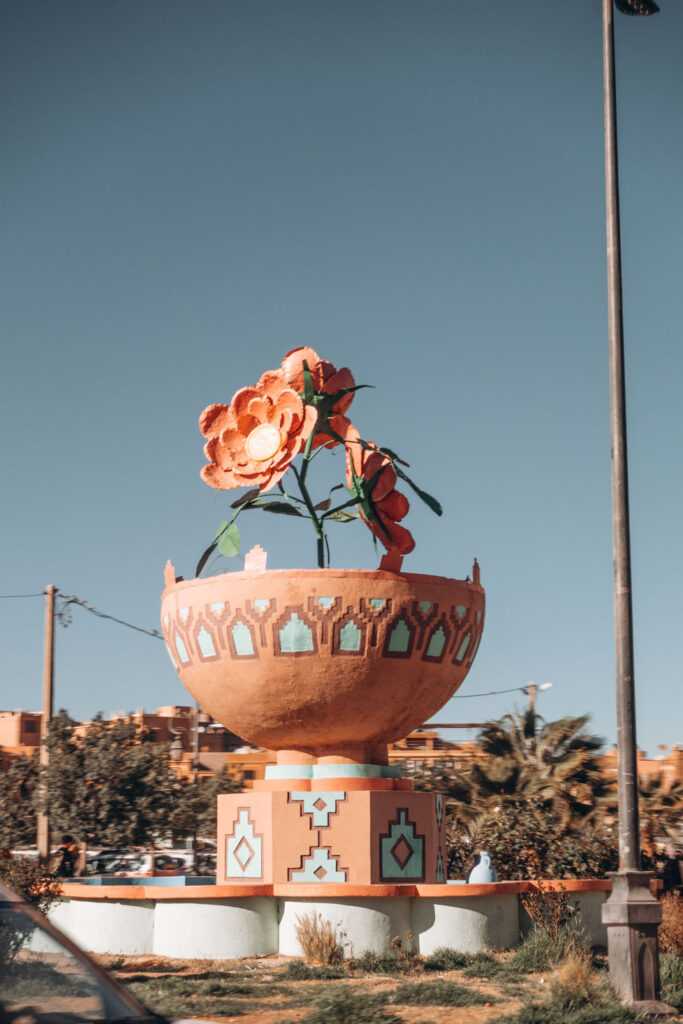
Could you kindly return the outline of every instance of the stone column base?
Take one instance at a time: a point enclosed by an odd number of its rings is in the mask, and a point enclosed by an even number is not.
[[[612,894],[602,907],[602,920],[607,928],[608,954],[611,985],[619,999],[645,1014],[662,1015],[675,1015],[678,1011],[659,1000],[660,988],[657,936],[658,926],[662,919],[662,908],[650,891],[651,872],[621,870],[608,875],[612,881]]]

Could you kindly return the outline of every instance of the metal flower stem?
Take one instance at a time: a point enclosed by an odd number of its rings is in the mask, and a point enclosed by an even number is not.
[[[325,568],[325,532],[321,520],[317,515],[310,496],[305,484],[305,473],[308,463],[305,451],[303,467],[300,473],[292,463],[291,468],[297,480],[301,494],[314,527],[317,540],[317,550],[318,568]],[[309,446],[307,443],[307,450],[310,456]]]

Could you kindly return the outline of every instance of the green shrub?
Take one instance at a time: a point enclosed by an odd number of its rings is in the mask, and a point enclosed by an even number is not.
[[[560,926],[557,936],[553,939],[539,927],[533,927],[517,948],[512,958],[505,965],[505,971],[507,975],[535,973],[549,970],[571,954],[582,953],[590,955],[590,947],[585,933],[575,922]]]
[[[325,966],[309,966],[300,960],[293,960],[286,965],[282,973],[287,980],[302,981],[313,980],[317,981],[324,980],[333,980],[345,977],[345,973],[342,969]]]
[[[391,995],[391,1003],[405,1005],[422,1005],[455,1006],[461,1007],[496,1002],[489,996],[485,995],[470,987],[466,987],[449,981],[441,980],[400,984]]]
[[[315,1003],[312,1014],[304,1018],[302,1024],[401,1024],[400,1018],[385,1012],[384,1008],[387,1001],[387,995],[383,993],[367,993],[349,989],[342,989],[332,993],[323,995]]]
[[[424,961],[424,970],[432,972],[440,972],[461,969],[466,966],[470,958],[468,955],[447,947],[439,947]]]
[[[380,954],[367,950],[351,961],[349,966],[354,970],[372,974],[394,975],[407,973],[415,968],[415,958],[405,955],[400,955],[394,952]]]
[[[662,992],[662,999],[677,1008],[679,1012],[683,1012],[683,957],[673,952],[660,952],[659,964],[660,968],[660,977]]]

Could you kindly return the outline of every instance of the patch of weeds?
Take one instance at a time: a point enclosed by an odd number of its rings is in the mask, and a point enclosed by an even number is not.
[[[421,983],[404,983],[399,985],[391,995],[390,1002],[394,1004],[411,1005],[463,1006],[480,1005],[497,1001],[477,990],[444,980],[435,980]]]
[[[505,965],[504,973],[509,978],[517,974],[538,973],[552,968],[568,956],[575,953],[590,953],[590,948],[586,934],[574,921],[560,927],[555,938],[551,938],[541,928],[535,927],[527,934],[516,950],[513,956]]]
[[[294,960],[287,963],[281,975],[288,980],[299,981],[314,981],[333,980],[340,979],[346,976],[345,971],[340,967],[333,968],[326,966],[309,966],[300,960]]]
[[[673,952],[660,952],[660,977],[662,992],[662,999],[680,1011],[683,1012],[683,957]]]
[[[430,956],[426,958],[423,964],[425,971],[434,972],[441,972],[455,970],[464,968],[472,957],[468,955],[447,947],[439,947]]]
[[[405,957],[398,956],[395,952],[379,954],[367,949],[359,956],[350,961],[349,966],[352,970],[372,974],[396,975],[406,973],[413,968],[414,964]]]
[[[387,993],[365,993],[346,988],[324,995],[317,1000],[312,1014],[305,1018],[302,1024],[401,1024],[401,1019],[392,1014],[385,1012]]]
[[[464,970],[465,976],[469,978],[480,978],[489,979],[496,978],[505,972],[505,965],[499,960],[490,954],[484,952],[480,952],[470,956]]]
[[[254,1000],[254,995],[259,993],[258,987],[228,980],[222,975],[215,973],[209,977],[177,976],[172,975],[147,977],[139,975],[127,980],[127,984],[131,991],[155,1013],[171,1016],[195,1016],[199,1014],[219,1014],[229,1016],[239,1016],[247,1012],[254,1012],[262,1008],[262,1004]],[[268,996],[290,994],[291,990],[272,984],[267,990]]]
[[[490,1024],[646,1024],[650,1019],[637,1014],[625,1006],[615,1002],[584,1004],[580,1006],[570,1006],[561,998],[554,997],[551,1001],[528,1003],[513,1015],[500,1018]]]
[[[517,983],[504,983],[497,986],[501,995],[507,998],[515,999],[527,997],[528,991],[525,985]]]

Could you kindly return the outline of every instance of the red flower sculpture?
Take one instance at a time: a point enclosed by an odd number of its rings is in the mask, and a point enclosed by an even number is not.
[[[361,516],[376,537],[388,550],[395,549],[401,554],[408,554],[415,548],[415,542],[410,532],[398,523],[409,511],[409,503],[405,495],[395,489],[397,476],[390,459],[375,447],[364,445],[356,429],[351,426],[346,433],[347,482],[349,489],[358,500],[357,505]]]
[[[297,392],[290,387],[280,371],[272,371],[264,374],[254,387],[243,388],[235,394],[230,405],[214,404],[204,409],[199,422],[200,428],[207,440],[204,450],[209,463],[201,469],[202,479],[212,487],[222,490],[243,487],[258,487],[262,492],[271,489],[283,476],[294,458],[304,449],[318,418],[316,407],[305,405]]]
[[[284,358],[282,364],[282,372],[289,386],[304,396],[305,392],[304,361],[310,372],[313,393],[311,399],[318,411],[318,420],[312,445],[314,449],[324,445],[330,449],[339,443],[339,438],[344,438],[350,423],[345,414],[353,401],[353,391],[338,394],[356,386],[353,375],[347,367],[338,370],[329,362],[321,359],[311,347],[300,347],[289,352]],[[327,433],[328,428],[332,430],[333,434]]]

